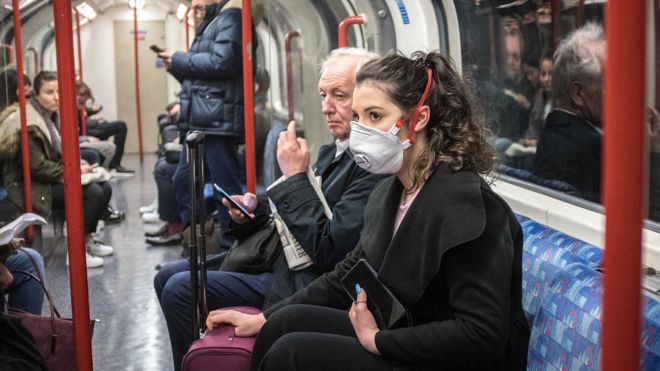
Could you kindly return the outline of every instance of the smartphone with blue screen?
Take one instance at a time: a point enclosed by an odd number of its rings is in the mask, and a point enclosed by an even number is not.
[[[254,219],[254,217],[250,215],[245,205],[242,204],[233,199],[227,192],[218,185],[214,183],[213,186],[216,191],[226,199],[228,200],[228,201],[232,206],[234,208],[240,211],[242,215],[249,219]]]

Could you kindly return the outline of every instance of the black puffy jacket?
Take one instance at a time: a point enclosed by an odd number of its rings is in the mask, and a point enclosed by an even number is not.
[[[189,52],[175,52],[168,71],[182,83],[180,98],[181,110],[179,125],[182,133],[188,130],[197,130],[212,134],[231,136],[242,138],[244,134],[244,118],[241,39],[241,9],[225,2],[207,6],[205,18],[199,27]]]

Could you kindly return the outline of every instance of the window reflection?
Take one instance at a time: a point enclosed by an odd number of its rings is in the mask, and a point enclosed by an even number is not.
[[[560,1],[560,9],[553,9],[551,1],[533,0],[486,0],[464,1],[456,0],[461,35],[463,67],[466,78],[474,82],[478,97],[494,133],[494,141],[502,173],[594,202],[601,203],[603,120],[603,77],[605,42],[602,37],[602,25],[605,3],[599,2]],[[649,194],[649,218],[660,222],[660,115],[649,106],[650,177]],[[552,10],[560,12],[553,17]],[[560,23],[553,25],[553,18]]]

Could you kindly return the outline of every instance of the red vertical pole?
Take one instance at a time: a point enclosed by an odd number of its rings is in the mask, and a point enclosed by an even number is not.
[[[13,50],[12,46],[8,44],[0,44],[0,49],[4,49],[7,50],[8,56],[9,54],[8,61],[10,64],[14,62],[12,54]]]
[[[188,9],[185,14],[183,22],[184,23],[185,31],[185,36],[186,52],[188,52],[190,47],[189,34],[190,32],[189,27],[190,29],[189,22],[189,15],[190,9]]]
[[[35,69],[35,75],[39,72],[40,68],[39,63],[39,54],[37,50],[33,47],[30,47],[26,50],[33,53],[33,58]]]
[[[585,19],[585,0],[580,0],[578,6],[576,18],[576,24],[577,28],[578,28],[584,25]]]
[[[246,168],[247,188],[248,192],[256,193],[256,171],[255,154],[254,131],[254,110],[253,89],[252,28],[251,5],[251,0],[242,0],[242,22],[243,76],[244,98],[244,104],[246,156]]]
[[[71,0],[54,0],[54,17],[56,44],[59,88],[62,146],[67,227],[70,283],[76,352],[75,353],[77,371],[92,371],[92,355],[87,276],[84,241],[82,195],[82,190],[80,172],[80,156],[78,140],[78,131],[76,119],[76,107],[74,54],[72,29]]]
[[[604,180],[605,232],[605,253],[604,298],[602,344],[602,371],[639,370],[640,348],[641,269],[643,202],[644,186],[640,180],[645,178],[645,140],[646,26],[646,5],[631,6],[630,2],[625,0],[610,0],[607,4],[605,21],[607,40],[607,53],[605,75]]]
[[[28,137],[26,115],[26,100],[24,76],[24,65],[23,56],[21,52],[22,48],[22,39],[20,13],[19,3],[18,0],[12,0],[13,19],[15,36],[16,54],[16,66],[18,82],[19,108],[21,128],[21,142],[22,160],[23,176],[25,212],[32,212],[32,201],[31,178]],[[33,230],[31,225],[27,231],[27,237],[29,243],[33,238]]]
[[[77,45],[78,60],[79,78],[80,81],[84,81],[83,68],[82,52],[81,43],[80,19],[80,13],[76,10],[75,10],[76,17],[75,18],[76,23]]]
[[[301,36],[299,31],[290,31],[285,36],[285,53],[287,73],[287,92],[288,114],[288,118],[289,122],[295,120],[295,110],[293,77],[292,64],[292,59],[291,55],[292,51],[292,38]]]
[[[347,36],[346,32],[348,27],[351,25],[359,24],[363,24],[367,21],[363,15],[356,16],[351,16],[347,17],[339,24],[338,33],[338,44],[339,48],[347,47]]]
[[[193,20],[195,36],[197,36],[196,35],[198,24],[197,15],[198,17],[198,11],[197,7],[193,7]]]
[[[134,29],[134,50],[135,72],[136,100],[137,123],[138,125],[138,138],[139,146],[140,162],[143,162],[143,152],[142,129],[141,107],[140,98],[140,90],[139,69],[138,36],[138,26],[137,7],[133,7]]]
[[[79,113],[81,120],[81,134],[84,136],[88,135],[87,134],[87,112],[85,104],[83,104],[79,106]]]

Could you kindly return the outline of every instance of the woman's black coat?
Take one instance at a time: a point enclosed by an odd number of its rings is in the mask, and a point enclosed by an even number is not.
[[[409,363],[423,364],[438,369],[525,370],[529,330],[523,314],[521,282],[522,233],[521,228],[510,208],[478,175],[467,171],[454,172],[447,165],[441,165],[434,172],[420,191],[403,220],[396,234],[392,237],[393,227],[403,188],[399,180],[393,177],[379,184],[370,197],[365,212],[365,224],[358,247],[330,272],[322,276],[302,291],[266,310],[266,317],[282,306],[295,303],[315,304],[345,309],[350,307],[351,301],[340,284],[340,280],[359,258],[365,258],[379,273],[379,278],[408,309],[413,326],[402,323],[391,329],[381,329],[376,336],[377,349],[386,357]]]

